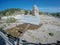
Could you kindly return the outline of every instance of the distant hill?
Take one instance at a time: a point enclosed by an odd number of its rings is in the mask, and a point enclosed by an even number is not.
[[[4,16],[13,14],[15,11],[20,11],[20,9],[14,9],[10,8],[12,9],[7,9],[0,11],[0,14]]]
[[[58,13],[51,13],[51,15],[56,17],[60,18],[60,12]]]
[[[0,16],[4,16],[16,14],[29,14],[27,13],[32,14],[30,12],[32,11],[28,10],[17,8],[9,8],[11,9],[7,9],[0,11]]]
[[[24,14],[25,15],[32,14],[32,11],[31,10],[27,10],[18,8],[9,8],[11,9],[7,9],[0,11],[0,18],[2,16],[6,16],[19,14]],[[57,17],[59,17],[60,19],[60,12],[58,13],[54,13],[42,12],[40,10],[39,14],[42,15],[51,15]]]

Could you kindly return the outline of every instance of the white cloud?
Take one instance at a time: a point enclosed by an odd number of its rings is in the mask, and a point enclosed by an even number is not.
[[[60,7],[47,7],[49,8],[46,7],[44,8],[39,8],[40,11],[51,12],[60,12]]]

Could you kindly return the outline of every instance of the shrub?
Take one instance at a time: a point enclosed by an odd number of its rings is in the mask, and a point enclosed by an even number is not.
[[[16,22],[16,19],[11,17],[12,18],[8,18],[6,21],[6,23],[12,23]]]
[[[49,33],[50,36],[54,36],[54,34],[53,33]]]

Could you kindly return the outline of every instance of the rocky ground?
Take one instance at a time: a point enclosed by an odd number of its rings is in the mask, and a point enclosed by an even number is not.
[[[32,42],[32,43],[53,43],[56,42],[57,40],[60,40],[60,18],[52,17],[52,16],[47,16],[47,15],[40,15],[40,20],[41,22],[40,23],[41,25],[37,26],[36,25],[30,25],[26,31],[23,31],[21,29],[25,30],[23,29],[25,27],[25,24],[22,23],[22,22],[19,21],[18,19],[17,22],[6,25],[6,27],[4,28],[5,30],[8,29],[7,31],[11,33],[13,36],[16,36],[18,34],[17,32],[18,32],[17,30],[22,31],[23,32],[23,35],[19,37],[23,40],[25,40],[29,42]],[[13,29],[12,27],[14,27]],[[11,30],[10,32],[9,30]],[[13,33],[13,32],[15,32]],[[1,25],[1,24],[0,25]],[[17,26],[17,27],[16,27]],[[16,28],[16,29],[15,29]],[[18,29],[17,28],[18,28]],[[16,35],[15,34],[16,34]]]
[[[32,30],[30,29],[26,31],[22,37],[20,37],[21,39],[26,40],[29,42],[37,43],[41,42],[39,43],[54,43],[58,40],[60,40],[60,19],[55,17],[44,15],[40,15],[40,18],[41,22],[39,22],[43,25],[37,29]]]

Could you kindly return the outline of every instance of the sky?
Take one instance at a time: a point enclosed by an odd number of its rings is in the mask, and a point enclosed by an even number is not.
[[[60,0],[0,0],[0,10],[3,10],[11,8],[19,8],[28,10],[32,10],[34,5],[37,5],[39,10],[39,11],[48,12],[55,12],[53,13],[58,12],[60,12]]]

